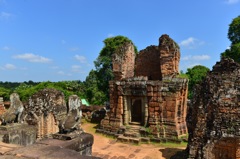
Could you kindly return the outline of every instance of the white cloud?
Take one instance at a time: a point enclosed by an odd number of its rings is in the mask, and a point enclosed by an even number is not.
[[[182,58],[183,61],[192,60],[196,61],[209,60],[210,58],[210,56],[208,55],[197,55],[193,56],[189,55],[190,56],[186,56]]]
[[[52,66],[49,68],[54,69],[58,69],[60,67],[56,66]]]
[[[188,65],[187,68],[193,68],[194,66],[201,65],[200,63],[192,63]]]
[[[76,55],[74,56],[76,60],[80,61],[80,63],[87,63],[86,57],[80,55]]]
[[[12,14],[5,12],[1,12],[0,14],[0,18],[3,19],[8,19],[13,16]]]
[[[18,59],[27,60],[28,62],[41,63],[48,63],[52,61],[51,59],[41,56],[30,53],[24,53],[26,54],[22,54],[13,56],[13,58]]]
[[[240,0],[227,0],[226,3],[229,4],[235,4],[239,2]]]
[[[3,70],[12,70],[16,69],[16,66],[12,64],[6,64],[2,67],[0,68]]]
[[[0,0],[0,4],[5,4],[7,2],[4,0]]]
[[[61,40],[62,45],[63,44],[66,44],[66,41],[65,40]]]
[[[80,49],[77,47],[73,47],[68,50],[72,51],[78,51]]]
[[[62,71],[58,71],[57,74],[61,75],[65,75],[66,74]]]
[[[107,37],[109,38],[114,37],[114,34],[109,33]]]
[[[192,37],[189,37],[189,38],[180,42],[180,45],[183,46],[188,46],[195,43],[193,42],[197,40],[196,39]]]
[[[6,69],[11,70],[16,69],[16,66],[12,64],[6,64],[5,67]]]
[[[11,49],[7,46],[5,46],[1,49],[7,51]]]
[[[57,74],[64,76],[72,76],[72,74],[68,73],[68,74],[63,71],[58,71]]]
[[[202,41],[201,41],[193,37],[190,37],[180,42],[179,45],[190,49],[197,48],[195,47],[200,46],[204,44],[206,42]]]
[[[80,71],[81,67],[82,66],[76,65],[74,65],[70,68],[72,68],[72,72],[81,72],[81,69]]]

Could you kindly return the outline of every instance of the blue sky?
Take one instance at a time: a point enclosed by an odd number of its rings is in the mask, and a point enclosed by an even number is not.
[[[84,80],[91,69],[94,69],[94,61],[104,45],[103,40],[109,37],[120,35],[126,36],[133,41],[139,51],[150,45],[158,45],[158,38],[163,34],[167,34],[179,44],[181,49],[181,53],[180,70],[186,71],[186,69],[195,65],[203,65],[211,68],[220,58],[220,53],[224,51],[230,44],[227,35],[229,25],[236,16],[240,15],[240,0],[203,0],[199,1],[187,0],[144,0],[57,0],[0,0],[0,81],[22,82],[31,80],[36,82],[43,81]]]

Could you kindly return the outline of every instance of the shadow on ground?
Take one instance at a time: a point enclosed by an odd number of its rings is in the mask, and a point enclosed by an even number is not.
[[[167,159],[187,159],[187,155],[185,150],[176,148],[163,148],[165,149],[160,149],[158,150],[162,152],[162,156]]]

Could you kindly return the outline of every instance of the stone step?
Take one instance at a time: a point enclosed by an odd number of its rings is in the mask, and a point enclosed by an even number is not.
[[[123,136],[128,137],[134,137],[132,138],[140,137],[140,134],[135,132],[125,132],[123,135]]]
[[[141,126],[141,123],[137,122],[129,122],[129,125],[134,126]]]
[[[127,142],[136,144],[140,144],[141,140],[140,138],[136,138],[126,137],[122,135],[120,135],[117,139],[117,141],[123,142]]]

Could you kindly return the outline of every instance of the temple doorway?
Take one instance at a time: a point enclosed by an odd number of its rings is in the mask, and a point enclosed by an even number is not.
[[[131,120],[132,118],[131,122],[143,123],[141,122],[143,122],[142,117],[143,119],[142,108],[142,100],[140,99],[132,99],[131,112],[131,118],[132,116]]]

